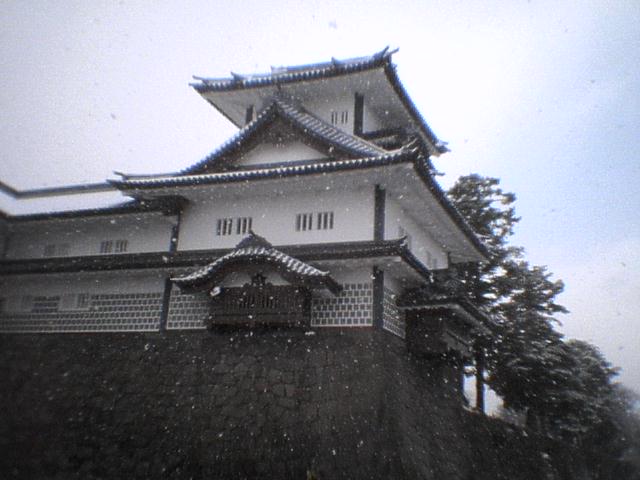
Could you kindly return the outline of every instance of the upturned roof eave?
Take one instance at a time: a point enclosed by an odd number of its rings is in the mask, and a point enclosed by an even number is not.
[[[433,196],[451,219],[484,260],[489,260],[491,257],[491,253],[455,207],[449,200],[439,184],[436,182],[428,168],[428,163],[417,161],[414,164],[414,169],[422,181]]]
[[[184,187],[203,186],[220,183],[239,182],[254,180],[281,178],[374,168],[401,163],[408,163],[412,161],[417,153],[414,149],[402,149],[386,154],[375,156],[343,160],[338,160],[291,166],[285,165],[248,170],[237,170],[204,174],[178,175],[172,177],[136,178],[125,178],[121,180],[109,180],[115,187],[123,191],[142,190],[151,190],[170,187]]]
[[[238,171],[188,176],[165,177],[154,179],[112,180],[115,186],[123,191],[148,190],[170,187],[185,187],[202,186],[219,183],[240,182],[250,180],[259,180],[300,176],[382,167],[395,164],[412,162],[418,176],[446,214],[475,250],[481,259],[487,260],[491,258],[490,252],[457,210],[451,203],[428,169],[428,165],[425,159],[421,158],[415,149],[405,149],[381,156],[293,166],[284,166],[245,171]]]
[[[280,73],[249,76],[235,75],[230,78],[212,78],[194,77],[201,82],[189,84],[201,95],[211,92],[220,92],[242,90],[331,78],[381,68],[397,96],[411,117],[417,125],[418,129],[429,146],[430,155],[438,156],[449,151],[445,143],[438,139],[421,114],[407,93],[398,76],[394,65],[391,61],[392,56],[397,50],[391,51],[387,48],[371,56],[357,59],[347,59],[342,61],[334,60],[327,62],[296,67],[286,67],[291,70]]]
[[[395,51],[390,51],[387,47],[373,56],[341,60],[332,59],[332,61],[277,69],[269,74],[245,75],[232,74],[232,77],[219,78],[193,77],[200,83],[190,83],[190,86],[200,93],[230,91],[264,87],[319,79],[323,79],[370,70],[381,67],[388,62]]]

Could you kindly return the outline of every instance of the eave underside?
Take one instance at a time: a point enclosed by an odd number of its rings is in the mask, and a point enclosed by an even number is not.
[[[202,267],[230,253],[234,249],[213,249],[207,250],[178,251],[174,253],[160,252],[133,254],[119,254],[61,258],[0,261],[0,275],[40,274],[99,271],[120,271],[146,269],[175,269],[187,267]],[[423,278],[428,278],[428,269],[408,251],[402,242],[395,240],[374,242],[370,241],[277,246],[277,249],[304,262],[326,262],[356,259],[374,259],[395,258],[401,261],[416,275]]]

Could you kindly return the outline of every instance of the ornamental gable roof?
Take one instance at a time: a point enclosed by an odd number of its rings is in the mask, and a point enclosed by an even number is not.
[[[251,159],[251,152],[265,146],[269,149],[279,149],[277,157],[281,159],[291,156],[292,162],[299,151],[308,160],[355,158],[378,156],[387,152],[384,149],[356,136],[347,133],[331,125],[299,107],[295,107],[283,100],[275,100],[272,104],[213,152],[201,161],[179,173],[185,175],[219,172],[240,169],[249,165],[262,164],[258,155]],[[291,148],[293,156],[287,155],[286,148]],[[265,159],[265,163],[272,163]]]
[[[237,269],[247,265],[265,265],[273,267],[292,283],[299,283],[311,287],[324,287],[337,294],[340,289],[339,285],[330,277],[329,272],[320,270],[310,265],[288,255],[276,249],[262,237],[252,232],[238,244],[235,249],[202,268],[196,270],[185,276],[174,277],[170,280],[182,289],[191,290],[206,290],[215,287],[233,269]]]

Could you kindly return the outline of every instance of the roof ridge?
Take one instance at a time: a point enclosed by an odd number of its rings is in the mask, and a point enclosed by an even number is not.
[[[272,67],[270,72],[251,74],[240,74],[232,71],[229,77],[211,77],[193,76],[199,83],[189,84],[196,89],[222,89],[239,87],[248,87],[282,81],[289,81],[333,73],[337,74],[377,67],[390,61],[391,57],[398,49],[390,50],[389,45],[372,55],[361,57],[355,57],[339,60],[333,57],[329,61],[307,64],[290,66]]]
[[[221,144],[208,155],[204,158],[191,166],[181,170],[176,174],[180,175],[189,174],[193,171],[201,168],[216,157],[235,146],[246,136],[264,122],[274,112],[277,107],[276,100],[274,100],[256,116],[257,117],[241,128],[234,134]]]

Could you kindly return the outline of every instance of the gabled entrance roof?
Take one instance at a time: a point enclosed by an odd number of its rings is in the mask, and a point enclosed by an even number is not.
[[[276,249],[265,239],[252,232],[236,245],[235,249],[204,267],[184,276],[171,278],[172,282],[182,289],[189,291],[209,290],[217,286],[229,273],[247,266],[258,266],[262,265],[272,267],[284,278],[291,283],[312,288],[326,288],[336,295],[342,288],[329,274],[290,256]]]

